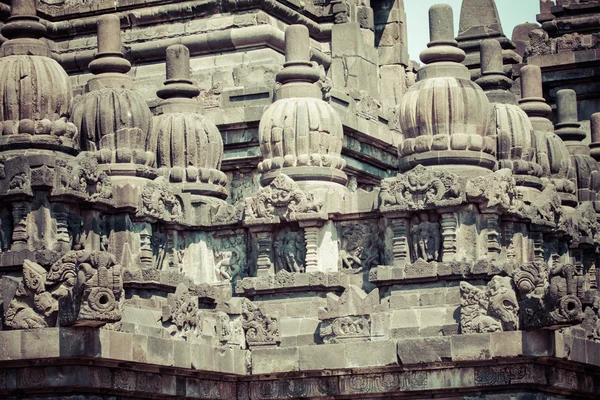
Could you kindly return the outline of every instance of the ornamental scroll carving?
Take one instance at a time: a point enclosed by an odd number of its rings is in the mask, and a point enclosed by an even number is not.
[[[153,181],[148,183],[143,189],[140,197],[141,205],[138,214],[140,216],[147,216],[167,221],[179,221],[183,219],[183,208],[181,200],[174,192],[173,188],[167,180],[163,177],[158,177]]]
[[[519,305],[512,281],[511,277],[494,276],[485,289],[480,289],[466,282],[460,282],[461,304],[461,316],[460,320],[461,330],[462,334],[483,333],[518,330],[519,326]]]
[[[521,297],[520,305],[521,311],[521,318],[524,329],[556,328],[580,323],[584,317],[582,305],[585,278],[579,273],[574,265],[558,263],[549,268],[543,261],[532,264],[526,264],[512,275]]]
[[[242,326],[245,333],[246,339],[248,346],[271,345],[275,345],[280,341],[279,322],[279,317],[264,314],[260,308],[249,300],[247,299],[243,299],[242,304]]]
[[[441,171],[435,171],[420,165],[409,172],[405,174],[400,174],[394,178],[384,179],[381,184],[380,201],[381,211],[390,211],[421,210],[436,207],[458,205],[462,203],[464,199],[464,184],[458,175],[449,172]]]
[[[379,296],[379,290],[375,289],[368,294],[356,285],[350,285],[340,297],[330,292],[327,296],[327,307],[319,309],[319,319],[321,320],[319,333],[325,343],[336,343],[348,341],[368,341],[371,337],[371,314],[382,309]]]
[[[105,172],[100,170],[98,164],[96,156],[88,152],[83,152],[72,161],[68,162],[62,159],[58,159],[56,169],[58,181],[53,194],[59,194],[65,192],[93,201],[98,200],[110,200],[113,196],[113,191],[110,178]]]
[[[25,260],[23,267],[23,282],[19,284],[16,293],[5,313],[5,325],[12,329],[26,329],[59,326],[97,326],[121,320],[121,302],[123,291],[121,268],[112,254],[98,251],[90,252],[83,250],[68,252],[52,265],[49,271],[33,261]]]
[[[167,305],[163,306],[162,313],[162,320],[165,322],[171,322],[176,329],[176,333],[184,337],[191,335],[199,335],[201,328],[198,304],[198,297],[191,294],[188,288],[185,284],[181,283],[177,286],[175,293],[168,293]]]
[[[289,177],[281,173],[267,186],[260,189],[255,197],[250,198],[246,198],[245,217],[245,223],[251,223],[256,220],[275,220],[282,219],[288,221],[292,221],[302,219],[302,214],[316,215],[317,216],[321,213],[323,205],[321,202],[315,201],[312,194],[302,191],[297,184]]]

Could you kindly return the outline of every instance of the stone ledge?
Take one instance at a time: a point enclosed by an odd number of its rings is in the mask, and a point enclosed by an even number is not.
[[[447,397],[449,391],[458,391],[462,393],[483,392],[503,398],[511,397],[508,392],[522,394],[534,387],[540,394],[566,396],[570,398],[596,398],[600,392],[598,372],[556,365],[552,360],[539,361],[531,359],[521,359],[503,363],[494,362],[480,365],[438,364],[432,367],[403,368],[354,369],[348,374],[333,371],[286,375],[272,376],[267,375],[241,379],[230,376],[199,375],[180,370],[156,369],[137,370],[131,365],[94,365],[86,361],[81,363],[71,360],[68,364],[16,366],[11,365],[0,368],[0,395],[4,398],[21,394],[23,390],[34,392],[42,396],[76,388],[88,388],[95,392],[108,392],[117,397],[125,395],[142,398],[172,396],[178,398],[235,400],[271,400],[295,398],[328,399],[341,397],[362,398],[400,396],[405,392],[412,391],[414,395],[425,397]]]
[[[341,272],[329,273],[318,272],[310,273],[290,273],[286,271],[281,271],[274,276],[250,277],[238,281],[235,290],[237,294],[249,295],[264,294],[288,293],[291,291],[322,291],[338,293],[343,291],[351,282],[353,275],[345,274]]]
[[[150,336],[100,329],[76,327],[77,328],[47,328],[43,329],[0,331],[0,361],[75,358],[92,358],[153,365],[160,367],[194,368],[205,371],[239,375],[246,375],[246,350],[204,345],[171,338],[166,339]]]

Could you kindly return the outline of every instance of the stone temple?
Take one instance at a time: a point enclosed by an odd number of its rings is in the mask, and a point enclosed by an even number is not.
[[[0,399],[58,400],[217,399],[227,400],[316,399],[599,399],[600,395],[600,0],[541,0],[537,22],[520,25],[507,37],[493,0],[462,0],[459,29],[454,29],[452,7],[438,3],[429,10],[430,42],[417,63],[408,59],[406,23],[403,0],[16,0],[0,2],[0,53]]]

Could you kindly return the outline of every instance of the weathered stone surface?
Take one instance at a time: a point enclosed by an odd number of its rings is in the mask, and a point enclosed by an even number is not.
[[[408,61],[404,2],[387,0],[368,4],[283,1],[178,2],[173,0],[133,0],[90,3],[82,0],[14,0],[11,8],[1,3],[0,71],[0,294],[3,316],[0,337],[0,398],[82,398],[98,392],[121,398],[274,399],[305,398],[479,397],[484,398],[597,398],[600,332],[598,184],[596,145],[600,139],[594,83],[597,43],[597,2],[541,2],[540,27],[526,28],[520,39],[529,65],[511,66],[522,61],[502,32],[494,0],[464,0],[457,44],[449,5],[435,5],[430,12],[431,43],[421,56],[424,68]],[[520,78],[523,92],[518,107],[511,85]],[[590,118],[591,147],[585,142],[587,122]]]

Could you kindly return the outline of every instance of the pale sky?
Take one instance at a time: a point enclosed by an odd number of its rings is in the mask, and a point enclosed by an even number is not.
[[[429,7],[438,3],[445,3],[451,5],[454,11],[455,27],[455,35],[457,35],[460,15],[460,7],[463,0],[404,0],[407,17],[407,22],[409,49],[409,58],[418,62],[420,52],[425,49],[429,41],[428,12]],[[511,37],[513,28],[520,23],[529,22],[535,22],[536,14],[539,14],[539,0],[496,0],[496,3],[500,17],[504,33],[507,37]]]

